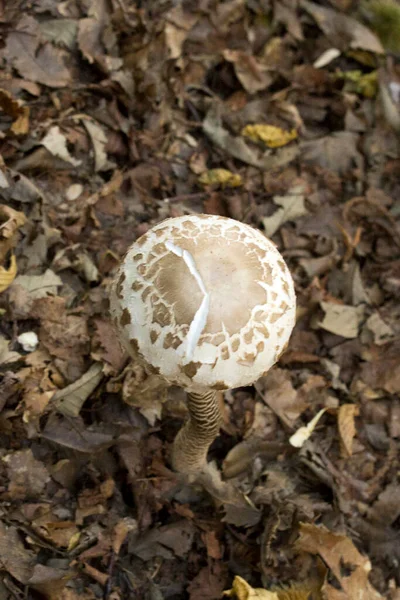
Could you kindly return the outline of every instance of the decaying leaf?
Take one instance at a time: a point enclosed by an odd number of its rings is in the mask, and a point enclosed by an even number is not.
[[[318,323],[319,327],[337,335],[347,338],[353,338],[357,337],[360,323],[361,323],[364,315],[364,307],[362,306],[356,307],[332,303],[333,302],[320,302],[321,306],[325,314],[324,318]]]
[[[143,560],[147,560],[156,556],[162,557],[167,560],[171,560],[174,556],[183,557],[191,547],[193,543],[195,531],[194,526],[190,521],[182,520],[168,525],[152,529],[146,533],[141,535],[129,545],[129,550]]]
[[[187,590],[190,595],[190,600],[210,600],[222,598],[223,589],[227,586],[227,566],[224,561],[210,561],[208,565],[202,568],[199,572],[191,581]]]
[[[5,455],[2,459],[7,466],[10,481],[8,489],[9,497],[14,500],[32,499],[39,498],[50,479],[50,475],[41,461],[35,459],[31,450],[27,449],[18,451]]]
[[[17,528],[12,526],[7,527],[0,521],[0,564],[2,569],[6,570],[18,581],[24,585],[31,586],[42,591],[49,590],[48,584],[53,585],[53,590],[60,585],[59,592],[64,587],[68,580],[70,573],[62,570],[49,567],[36,563],[35,554],[32,550],[27,549],[20,537]]]
[[[47,269],[43,275],[18,275],[15,279],[9,291],[11,301],[17,314],[27,315],[31,309],[34,301],[41,298],[45,298],[49,295],[56,296],[58,288],[62,285],[62,281],[52,270]]]
[[[377,36],[369,29],[364,25],[352,17],[323,6],[321,6],[307,0],[301,0],[301,5],[311,14],[330,41],[336,47],[342,50],[355,49],[360,49],[379,54],[383,54],[384,50]]]
[[[255,142],[262,142],[271,148],[277,148],[285,145],[297,138],[298,135],[296,130],[286,131],[276,126],[265,124],[256,124],[252,125],[247,125],[241,132],[243,136],[248,137]]]
[[[10,341],[0,335],[0,365],[12,363],[23,357],[17,352],[9,350]]]
[[[374,339],[374,343],[378,345],[382,345],[393,339],[395,334],[391,326],[384,321],[378,312],[375,312],[368,318],[365,325],[372,334]]]
[[[246,91],[250,94],[254,94],[269,87],[273,81],[273,77],[266,66],[260,63],[255,57],[240,50],[226,49],[222,53],[226,60],[234,65],[236,75]]]
[[[359,413],[359,407],[354,404],[344,404],[340,406],[338,413],[338,426],[340,437],[342,453],[346,458],[352,455],[352,446],[354,437],[356,433],[355,418]]]
[[[272,237],[284,223],[289,221],[293,221],[307,214],[307,210],[304,203],[304,187],[301,185],[293,187],[289,190],[287,195],[283,196],[274,196],[273,201],[282,207],[269,216],[262,219],[266,237]]]
[[[89,455],[109,447],[114,443],[114,438],[112,434],[101,431],[95,427],[87,429],[80,418],[71,419],[71,417],[65,418],[56,413],[52,413],[49,418],[44,429],[41,434],[43,438],[51,441],[61,446]]]
[[[299,549],[309,553],[319,555],[331,571],[339,585],[339,589],[326,582],[322,588],[325,597],[340,600],[358,599],[363,600],[382,600],[382,596],[373,588],[368,579],[371,568],[371,562],[358,551],[351,540],[346,536],[334,533],[323,526],[302,523],[300,527],[300,537],[296,544]]]
[[[49,19],[40,23],[40,30],[45,39],[49,41],[69,49],[73,49],[77,39],[78,23],[76,19],[62,18],[64,19]]]
[[[161,418],[162,408],[167,398],[167,386],[164,380],[158,376],[147,373],[141,364],[129,364],[125,372],[125,376],[122,391],[122,396],[124,401],[131,406],[135,406],[153,427],[157,420]]]
[[[46,85],[53,88],[65,87],[71,81],[71,76],[63,61],[65,54],[63,50],[53,47],[50,43],[40,44],[40,31],[38,22],[31,16],[24,14],[18,24],[17,28],[10,32],[7,38],[6,51],[7,60],[13,64],[19,71],[23,77]]]
[[[345,175],[349,170],[355,166],[362,166],[362,157],[357,148],[358,136],[356,133],[348,131],[340,131],[313,141],[305,141],[300,144],[300,150],[302,154],[302,159],[309,163],[318,165],[331,170],[341,175]]]
[[[10,131],[16,135],[25,135],[29,129],[29,113],[30,115],[29,107],[24,105],[21,101],[12,97],[11,93],[6,90],[0,88],[0,108],[9,116],[14,120],[10,127]]]
[[[0,206],[0,236],[3,238],[8,239],[14,235],[16,231],[26,223],[26,218],[24,213],[20,211],[17,211],[10,207],[2,203]]]
[[[56,408],[61,413],[73,417],[78,416],[84,403],[97,386],[103,377],[101,364],[95,362],[82,377],[70,385],[55,393],[52,399]]]
[[[10,265],[8,269],[0,265],[0,293],[5,291],[14,281],[17,273],[17,264],[15,256],[12,253],[10,260]]]
[[[112,166],[114,166],[109,163],[105,149],[107,142],[107,137],[102,127],[97,123],[87,118],[83,118],[83,123],[88,132],[93,146],[94,156],[94,166],[96,172],[108,169]]]
[[[178,4],[168,11],[166,17],[165,32],[166,44],[169,51],[169,59],[179,59],[182,53],[182,47],[190,31],[198,20],[198,15],[184,10],[183,6]]]
[[[242,185],[242,179],[240,175],[231,172],[225,169],[211,169],[201,174],[198,180],[203,185],[214,185],[216,184],[222,187],[237,187]]]
[[[67,146],[67,141],[65,137],[58,126],[52,126],[48,132],[41,142],[41,143],[50,153],[59,158],[75,166],[81,165],[81,161],[72,157],[69,152]]]
[[[260,392],[264,401],[279,417],[288,427],[293,427],[295,422],[302,412],[306,409],[308,405],[303,399],[299,399],[296,391],[293,387],[289,371],[276,368],[269,372],[266,376],[260,379],[257,388]]]

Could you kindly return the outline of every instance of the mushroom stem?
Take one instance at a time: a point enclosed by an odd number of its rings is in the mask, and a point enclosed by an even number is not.
[[[189,419],[178,433],[174,442],[172,452],[172,465],[174,470],[190,474],[196,473],[202,470],[207,464],[207,454],[209,447],[218,434],[221,425],[222,419],[217,392],[212,390],[201,393],[188,392],[188,401]]]

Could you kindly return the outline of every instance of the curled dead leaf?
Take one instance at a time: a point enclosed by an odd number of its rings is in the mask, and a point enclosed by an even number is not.
[[[341,588],[340,592],[328,583],[329,577],[322,587],[324,597],[328,598],[369,600],[382,600],[382,597],[369,582],[368,576],[371,569],[371,564],[368,558],[362,555],[347,536],[334,533],[323,526],[301,523],[300,528],[300,537],[296,544],[297,548],[308,553],[319,555],[328,567]]]
[[[355,423],[355,418],[359,413],[359,407],[354,404],[345,404],[340,407],[338,413],[338,426],[340,438],[342,455],[349,458],[352,454],[352,444],[356,432]]]
[[[25,214],[23,212],[14,210],[9,206],[5,204],[0,204],[0,233],[3,238],[8,239],[14,235],[17,230],[25,224],[26,220]]]

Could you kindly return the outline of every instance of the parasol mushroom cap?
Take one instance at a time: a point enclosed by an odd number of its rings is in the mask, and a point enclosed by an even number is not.
[[[110,305],[112,317],[122,341],[130,354],[140,358],[151,370],[163,376],[169,383],[199,391],[209,388],[220,390],[249,385],[265,373],[276,362],[286,346],[295,322],[295,295],[292,277],[279,251],[261,232],[247,225],[228,218],[211,215],[195,215],[169,219],[158,224],[137,240],[129,249],[121,264],[111,292]]]

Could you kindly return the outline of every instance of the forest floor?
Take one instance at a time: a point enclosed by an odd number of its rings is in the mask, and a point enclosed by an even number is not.
[[[0,600],[53,600],[216,600],[235,583],[231,598],[283,600],[367,600],[400,598],[400,360],[400,131],[398,55],[372,31],[371,13],[352,0],[307,1],[237,0],[158,1],[108,0],[0,0],[0,156],[0,301],[1,321],[0,350]],[[184,394],[177,388],[166,389],[123,354],[108,316],[108,289],[120,260],[131,243],[163,218],[195,213],[221,214],[257,227],[275,242],[293,274],[298,298],[297,323],[287,351],[269,374],[250,387],[225,393],[224,425],[208,456],[229,479],[232,500],[222,500],[200,486],[184,483],[169,467],[170,446],[185,416]],[[288,443],[291,435],[321,412],[317,426],[299,449]]]

